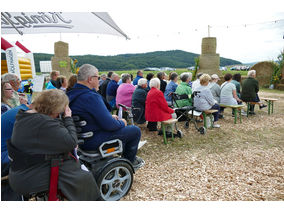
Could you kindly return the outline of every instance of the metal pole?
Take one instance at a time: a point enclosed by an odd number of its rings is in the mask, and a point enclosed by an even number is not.
[[[210,37],[210,25],[208,25],[208,37]]]

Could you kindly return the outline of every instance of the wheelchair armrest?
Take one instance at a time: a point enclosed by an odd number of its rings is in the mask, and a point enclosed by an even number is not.
[[[119,106],[126,109],[126,110],[130,110],[132,108],[125,105],[119,103],[118,106]]]

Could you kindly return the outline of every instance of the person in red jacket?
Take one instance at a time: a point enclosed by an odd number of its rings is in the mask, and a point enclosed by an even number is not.
[[[154,78],[150,80],[150,91],[149,91],[146,99],[145,112],[145,117],[148,122],[147,128],[151,131],[157,131],[157,122],[165,121],[174,117],[176,117],[172,108],[168,107],[166,100],[162,91],[160,91],[160,81],[158,78]]]

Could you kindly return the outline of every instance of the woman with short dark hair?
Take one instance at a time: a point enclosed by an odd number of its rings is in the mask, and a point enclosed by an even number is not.
[[[229,73],[226,73],[224,77],[225,82],[221,85],[220,102],[220,104],[229,105],[237,105],[237,104],[242,102],[238,97],[236,91],[236,86],[232,83],[231,83],[233,75]]]
[[[178,86],[177,82],[178,78],[178,74],[175,72],[174,72],[170,74],[169,79],[170,77],[170,82],[167,84],[166,89],[164,95],[167,102],[169,106],[172,105],[172,93],[176,91],[176,89]]]
[[[159,78],[160,82],[160,89],[164,94],[167,84],[168,83],[164,80],[166,76],[165,72],[160,72],[157,74],[157,78]]]
[[[234,74],[232,79],[234,79],[230,82],[233,83],[236,87],[236,91],[238,98],[240,98],[241,88],[241,83],[240,85],[241,81],[241,74],[239,73],[235,73],[237,74]]]

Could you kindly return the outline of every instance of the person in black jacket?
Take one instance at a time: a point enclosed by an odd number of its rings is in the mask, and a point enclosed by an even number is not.
[[[132,106],[138,109],[133,110],[134,120],[136,123],[141,124],[145,123],[146,122],[145,117],[145,105],[147,94],[147,89],[146,91],[147,85],[147,80],[144,78],[142,78],[138,80],[138,85],[134,92],[132,96]]]
[[[92,173],[81,169],[81,165],[74,154],[74,150],[77,146],[78,141],[77,136],[76,129],[71,116],[71,111],[68,105],[68,98],[63,91],[56,89],[51,89],[42,92],[33,103],[33,109],[25,111],[21,110],[17,114],[11,139],[12,153],[8,146],[9,155],[13,156],[9,173],[9,182],[12,189],[16,192],[23,195],[27,195],[38,192],[47,191],[49,187],[50,175],[50,161],[40,159],[36,156],[58,155],[62,155],[66,156],[62,164],[59,168],[58,184],[58,188],[67,199],[75,201],[83,200],[83,201],[100,199],[100,195],[98,187]],[[27,161],[19,159],[19,154],[29,156]],[[62,119],[58,118],[61,113],[65,114]],[[13,153],[14,148],[18,151]],[[33,158],[37,158],[31,163]]]
[[[157,78],[161,79],[160,80],[160,89],[164,94],[167,84],[168,83],[164,80],[166,76],[165,72],[160,72],[157,74]]]
[[[248,78],[243,81],[242,83],[241,100],[245,102],[257,102],[259,105],[260,109],[261,109],[267,106],[260,102],[259,95],[258,97],[259,88],[259,84],[257,80],[255,79],[256,75],[256,71],[254,70],[250,70],[247,75],[248,75]],[[255,115],[254,109],[254,106],[256,105],[250,105],[249,114]]]
[[[111,70],[110,72],[108,72],[106,80],[102,83],[99,87],[98,93],[102,95],[105,100],[106,100],[106,93],[108,84],[111,80],[111,77],[113,73]]]

